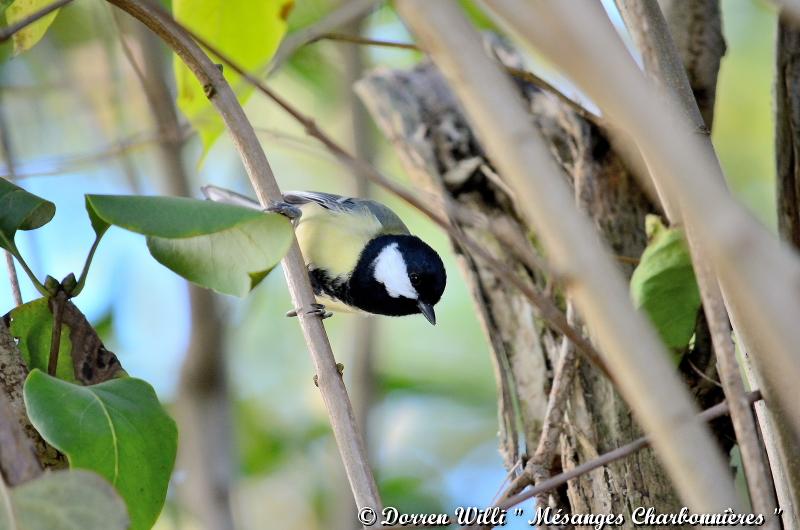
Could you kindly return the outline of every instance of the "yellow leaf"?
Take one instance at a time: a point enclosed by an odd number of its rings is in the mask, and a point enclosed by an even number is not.
[[[173,13],[176,19],[248,71],[255,72],[265,66],[274,54],[287,29],[287,19],[295,0],[173,0]],[[176,78],[178,106],[201,136],[204,156],[224,129],[223,122],[207,98],[201,85],[179,58],[175,55],[173,64]],[[243,104],[252,92],[252,88],[240,82],[242,78],[228,66],[222,69],[226,80],[236,90],[239,101]],[[221,61],[212,55],[212,60]]]
[[[39,42],[46,32],[48,28],[58,14],[59,10],[55,10],[40,19],[14,34],[12,37],[15,55],[23,52],[29,49]],[[16,0],[5,10],[6,24],[11,25],[37,12],[51,4],[53,0]]]

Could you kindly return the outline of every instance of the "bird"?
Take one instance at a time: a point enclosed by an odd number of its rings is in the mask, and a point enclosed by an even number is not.
[[[311,285],[319,303],[306,313],[316,313],[324,318],[332,314],[326,310],[397,316],[422,314],[432,325],[436,324],[435,305],[441,300],[446,284],[446,272],[442,259],[432,247],[410,232],[398,215],[387,206],[375,200],[310,191],[292,191],[282,193],[283,201],[270,206],[267,210],[283,214],[293,220],[296,236],[305,260]],[[208,200],[262,210],[259,203],[239,193],[212,185],[202,186],[203,193]],[[296,316],[297,309],[286,314]]]

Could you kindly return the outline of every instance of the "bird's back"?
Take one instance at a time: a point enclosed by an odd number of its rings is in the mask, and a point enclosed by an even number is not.
[[[288,192],[283,194],[286,202],[300,208],[302,215],[297,224],[296,233],[304,256],[309,267],[323,269],[338,275],[349,273],[354,269],[361,252],[368,242],[379,235],[398,234],[409,234],[408,229],[396,214],[386,206],[376,201],[314,192]]]

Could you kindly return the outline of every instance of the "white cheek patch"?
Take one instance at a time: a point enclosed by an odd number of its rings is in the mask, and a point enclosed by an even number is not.
[[[374,262],[374,268],[373,275],[376,280],[384,285],[388,294],[393,298],[404,297],[411,299],[418,299],[418,294],[412,285],[409,278],[406,264],[401,253],[398,249],[398,243],[392,243],[381,250]]]

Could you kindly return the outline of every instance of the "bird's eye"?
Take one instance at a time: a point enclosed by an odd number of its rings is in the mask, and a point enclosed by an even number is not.
[[[419,283],[420,279],[419,274],[417,273],[413,272],[409,274],[410,282],[411,280],[412,285],[415,285]]]

